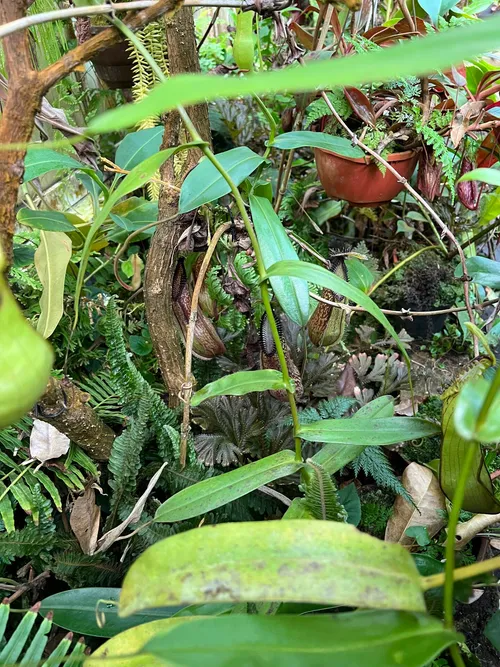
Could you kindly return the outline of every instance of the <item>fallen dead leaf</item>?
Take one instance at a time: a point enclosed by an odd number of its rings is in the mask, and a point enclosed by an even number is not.
[[[30,438],[30,453],[31,457],[43,463],[48,460],[58,458],[64,455],[68,452],[70,444],[70,439],[49,423],[37,419],[33,419],[33,426]]]
[[[413,499],[416,507],[400,496],[396,498],[393,513],[386,526],[385,541],[398,542],[403,545],[411,547],[415,545],[415,540],[404,533],[409,527],[418,526],[426,527],[431,538],[442,529],[446,523],[445,514],[446,507],[444,494],[442,492],[437,479],[430,469],[413,462],[404,470],[401,482]]]
[[[88,555],[92,555],[96,548],[100,522],[100,516],[101,512],[100,507],[96,505],[95,498],[95,490],[90,486],[86,488],[83,495],[77,498],[73,506],[70,517],[70,526],[78,541],[83,552]]]
[[[98,550],[94,553],[101,553],[109,549],[112,545],[122,534],[129,525],[139,521],[147,500],[157,481],[168,463],[164,463],[151,479],[144,493],[139,499],[128,517],[120,524],[113,529],[104,534],[98,541]]]

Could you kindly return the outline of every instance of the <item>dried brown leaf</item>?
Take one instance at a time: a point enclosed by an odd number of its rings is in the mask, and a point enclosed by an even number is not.
[[[101,512],[100,507],[96,505],[94,487],[88,486],[83,495],[77,498],[73,506],[70,517],[70,525],[79,543],[84,554],[91,555],[94,553],[96,547],[100,523],[100,516]]]
[[[412,547],[415,543],[414,539],[406,536],[405,531],[412,526],[426,526],[430,538],[438,533],[446,524],[445,513],[446,508],[445,499],[437,479],[430,469],[413,462],[405,470],[402,477],[402,484],[414,500],[415,506],[400,496],[396,498],[393,514],[386,525],[385,541],[398,542],[406,546]]]

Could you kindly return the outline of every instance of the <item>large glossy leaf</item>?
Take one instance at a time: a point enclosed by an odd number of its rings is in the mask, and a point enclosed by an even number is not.
[[[144,646],[143,651],[165,661],[183,667],[219,667],[223,665],[271,665],[275,667],[352,667],[364,665],[373,667],[425,667],[448,646],[461,640],[461,636],[451,630],[446,630],[439,620],[428,615],[403,612],[378,612],[366,611],[330,615],[302,616],[276,616],[236,615],[198,620],[188,625],[179,625],[166,634],[158,634]]]
[[[333,292],[346,297],[366,310],[382,324],[398,345],[409,367],[410,361],[405,348],[391,324],[370,297],[335,274],[320,266],[301,261],[281,261],[270,267],[267,273],[269,278],[276,276],[294,276],[329,289]]]
[[[455,426],[454,413],[459,393],[464,383],[481,377],[484,371],[488,367],[489,361],[485,360],[475,364],[468,372],[461,377],[443,394],[442,423],[443,436],[441,450],[439,473],[439,478],[442,490],[449,499],[453,499],[460,472],[464,459],[469,448],[474,448],[474,457],[471,467],[471,472],[467,480],[462,508],[468,512],[489,514],[500,513],[500,504],[494,496],[492,482],[484,461],[484,457],[480,444],[462,437],[457,431]]]
[[[125,578],[120,599],[120,614],[126,616],[142,609],[170,604],[236,601],[285,601],[337,604],[369,608],[420,611],[425,609],[417,571],[410,555],[399,545],[385,543],[358,531],[351,525],[334,522],[298,520],[223,524],[199,528],[167,538],[147,549],[132,565]]]
[[[269,200],[261,197],[250,196],[249,200],[253,222],[261,250],[266,270],[276,262],[283,260],[298,260],[298,256]],[[270,279],[273,291],[283,310],[290,319],[302,326],[306,325],[309,317],[309,295],[307,281],[295,278],[285,277],[276,277]]]
[[[367,446],[388,445],[435,435],[440,432],[440,426],[432,422],[416,417],[390,417],[375,419],[369,418],[347,419],[327,419],[300,426],[298,434],[301,438],[313,442],[322,442],[352,445]]]
[[[68,235],[62,232],[49,232],[41,231],[40,236],[40,244],[34,255],[35,267],[43,287],[43,291],[40,300],[40,316],[37,326],[37,330],[44,338],[48,338],[54,331],[63,315],[63,306],[65,279],[67,267],[72,255],[72,242]]]
[[[187,105],[222,98],[230,99],[245,95],[278,93],[286,89],[289,93],[324,88],[386,81],[443,70],[464,60],[498,47],[498,36],[500,21],[497,17],[465,27],[449,30],[413,40],[391,47],[352,56],[347,59],[314,60],[303,67],[291,66],[275,71],[257,73],[244,77],[218,77],[215,86],[213,76],[204,74],[176,76],[155,87],[145,99],[133,105],[125,105],[101,115],[90,123],[90,129],[95,133],[115,131],[132,126],[147,117],[175,109],[178,104]]]
[[[475,283],[495,289],[500,289],[500,262],[495,261],[485,257],[475,256],[467,259],[466,261],[467,269],[473,280]]]
[[[179,205],[179,213],[185,213],[195,209],[202,205],[215,200],[229,193],[230,188],[226,181],[211,162],[204,158],[188,175],[182,184]],[[232,179],[237,186],[258,168],[264,159],[245,146],[241,146],[219,154],[216,156],[220,163]]]
[[[44,391],[52,369],[53,355],[50,345],[38,334],[24,317],[4,278],[4,263],[0,249],[0,416],[0,429],[7,427],[29,411]]]
[[[53,622],[60,627],[81,635],[110,638],[130,628],[160,619],[169,618],[180,611],[183,607],[177,606],[146,610],[140,613],[124,618],[118,616],[118,601],[121,589],[115,588],[94,587],[68,590],[43,598],[39,614],[46,616],[49,612],[53,611]]]
[[[45,174],[51,171],[64,169],[71,170],[81,169],[85,166],[70,156],[47,149],[36,149],[32,148],[26,153],[25,164],[24,182],[28,182]]]
[[[259,370],[257,371],[242,371],[227,375],[220,379],[206,385],[194,394],[191,400],[191,404],[195,406],[199,405],[203,401],[216,396],[227,395],[241,396],[252,392],[278,389],[287,389],[281,372],[274,370]]]
[[[75,228],[63,213],[56,211],[41,211],[24,208],[19,210],[17,217],[19,223],[33,228],[51,232],[74,232]]]
[[[296,472],[303,466],[302,462],[295,460],[294,453],[289,450],[285,450],[221,475],[204,480],[182,490],[163,503],[157,510],[155,516],[155,522],[177,522],[207,513],[249,493],[268,483]]]
[[[327,150],[343,156],[355,158],[360,158],[364,157],[364,153],[360,148],[353,145],[351,141],[343,137],[334,136],[319,132],[307,131],[296,131],[282,134],[277,137],[273,143],[273,147],[285,150],[290,150],[305,147],[312,147]]]
[[[500,186],[500,170],[491,168],[479,168],[468,172],[459,178],[458,182],[468,181],[472,181],[476,180],[487,184],[496,186]]]
[[[115,159],[115,163],[124,170],[131,170],[146,159],[159,152],[161,144],[164,129],[162,125],[156,127],[150,128],[130,133],[121,141],[116,152]]]
[[[107,664],[111,667],[161,667],[166,665],[172,667],[173,665],[149,654],[142,650],[145,644],[154,637],[158,635],[163,636],[174,628],[184,624],[190,624],[195,620],[201,620],[204,616],[165,618],[142,624],[135,627],[131,627],[110,639],[93,652],[92,656],[85,660],[84,667],[103,667]]]
[[[329,474],[333,474],[349,463],[357,456],[361,453],[362,449],[357,445],[341,445],[338,443],[330,443],[321,448],[312,458],[313,462],[323,467]],[[353,416],[352,419],[371,419],[388,418],[394,416],[394,402],[391,396],[382,396],[361,407]]]

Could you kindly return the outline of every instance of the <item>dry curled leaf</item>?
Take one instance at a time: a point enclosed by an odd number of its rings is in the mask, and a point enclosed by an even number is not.
[[[78,541],[83,552],[88,555],[92,555],[96,548],[99,529],[101,512],[100,507],[96,505],[95,498],[95,491],[93,487],[88,486],[83,495],[75,500],[70,517],[70,526]]]
[[[30,438],[30,453],[31,457],[43,463],[48,460],[57,458],[64,455],[68,452],[70,444],[70,439],[49,423],[37,419],[33,419],[33,426]]]
[[[426,527],[430,538],[438,533],[446,524],[445,513],[446,509],[445,498],[441,490],[437,479],[430,469],[413,462],[404,470],[401,483],[412,497],[415,504],[414,506],[399,495],[396,499],[393,513],[386,526],[385,541],[398,542],[403,545],[411,547],[415,544],[415,540],[406,535],[406,530],[411,527],[416,526]]]
[[[120,524],[103,535],[98,541],[98,548],[96,553],[101,553],[109,549],[122,534],[130,524],[136,524],[140,519],[145,505],[149,496],[167,464],[168,463],[164,463],[151,479],[144,493],[138,500],[129,516]]]

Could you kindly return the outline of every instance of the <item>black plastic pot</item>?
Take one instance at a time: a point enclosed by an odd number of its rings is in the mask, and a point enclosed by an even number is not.
[[[419,317],[415,317],[411,320],[397,317],[397,325],[406,330],[409,335],[413,338],[421,340],[429,341],[433,335],[440,332],[444,327],[449,314],[441,314]],[[413,307],[406,303],[398,306],[414,311],[424,310],[420,307]],[[448,308],[446,305],[433,308],[424,308],[429,311],[435,310],[439,311]]]

